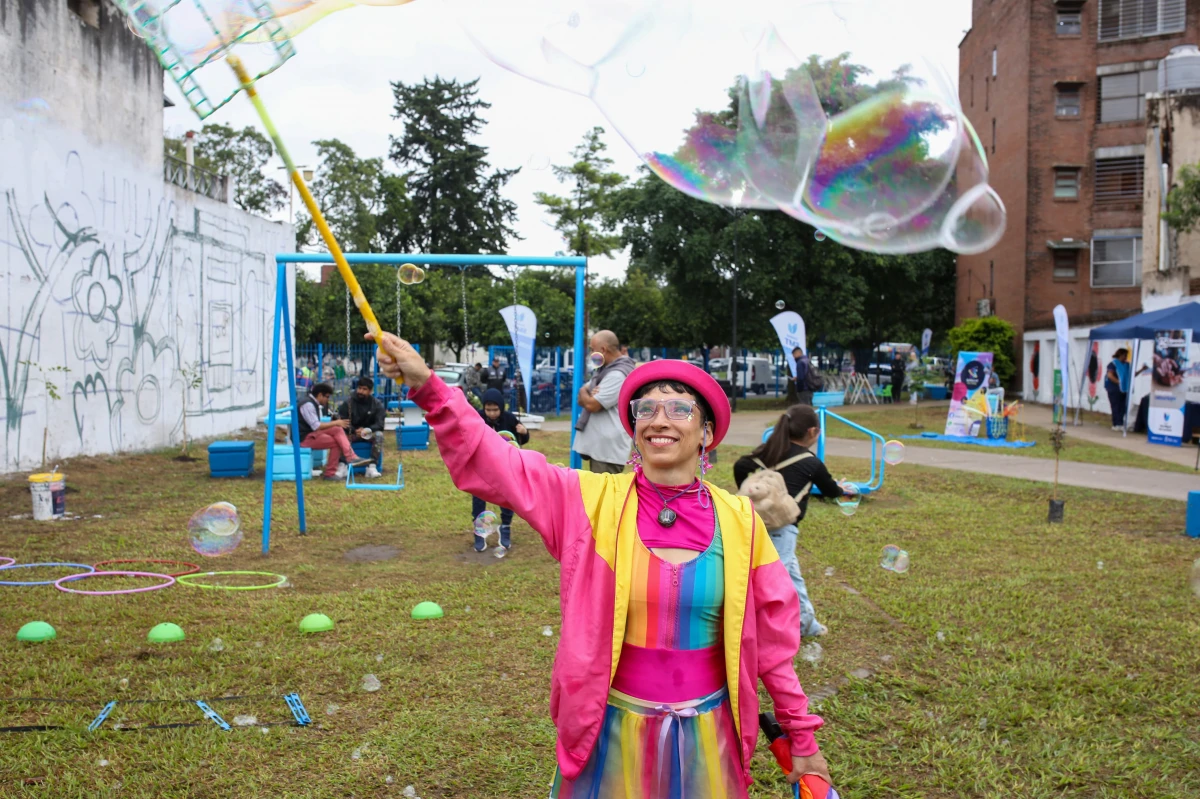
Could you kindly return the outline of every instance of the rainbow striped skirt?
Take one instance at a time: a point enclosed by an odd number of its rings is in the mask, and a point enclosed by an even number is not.
[[[551,799],[743,799],[747,796],[743,781],[737,737],[726,687],[708,696],[687,703],[655,704],[610,690],[603,726],[588,762],[576,780],[566,780],[557,772],[550,793]]]

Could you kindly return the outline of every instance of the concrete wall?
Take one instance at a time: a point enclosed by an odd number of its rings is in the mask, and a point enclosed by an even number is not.
[[[289,228],[162,182],[162,74],[142,43],[103,5],[97,29],[80,20],[59,0],[0,1],[0,382],[4,399],[0,472],[33,469],[41,463],[44,431],[50,463],[73,456],[147,449],[180,442],[185,418],[190,437],[215,436],[253,425],[266,409],[275,280],[274,253],[292,249]],[[185,392],[182,366],[201,364],[202,386]],[[31,361],[49,371],[52,393]]]
[[[1179,304],[1189,295],[1192,275],[1200,275],[1200,232],[1182,233],[1167,229],[1165,256],[1160,246],[1160,223],[1161,191],[1160,162],[1168,167],[1168,181],[1173,185],[1182,166],[1200,164],[1200,93],[1167,97],[1160,96],[1148,98],[1145,172],[1146,178],[1143,226],[1143,308],[1148,311]]]

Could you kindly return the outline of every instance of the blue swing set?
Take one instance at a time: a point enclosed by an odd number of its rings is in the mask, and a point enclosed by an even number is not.
[[[817,458],[825,461],[827,421],[830,417],[868,436],[871,441],[871,472],[866,482],[848,481],[857,488],[860,495],[865,495],[879,491],[883,486],[886,464],[883,457],[884,446],[886,442],[883,436],[829,410],[825,406],[816,407],[820,426],[820,434],[817,445]],[[774,430],[773,426],[766,428],[761,440],[765,443]],[[820,495],[819,489],[813,485],[811,494]]]
[[[587,267],[586,258],[576,256],[534,257],[499,255],[397,254],[345,253],[346,260],[352,265],[380,264],[398,267],[403,264],[427,266],[455,266],[461,270],[471,266],[534,267],[568,267],[575,269],[574,363],[585,363],[584,298]],[[266,424],[269,437],[276,428],[278,414],[288,411],[278,407],[278,376],[280,372],[281,338],[286,360],[285,366],[291,410],[297,407],[291,307],[287,278],[288,267],[298,264],[334,264],[333,256],[327,253],[285,253],[276,255],[276,287],[272,331],[270,398]],[[307,533],[297,414],[291,412],[289,426],[292,438],[299,530],[302,535]],[[266,448],[265,492],[263,510],[262,553],[269,553],[274,487],[274,445]],[[398,490],[404,487],[403,465],[398,463],[396,484],[367,484],[354,482],[352,469],[348,471],[346,488],[358,490]],[[581,411],[576,399],[572,400],[572,439],[571,468],[581,468],[582,460],[574,451],[575,424]],[[573,374],[573,397],[582,389],[583,371],[577,368]]]

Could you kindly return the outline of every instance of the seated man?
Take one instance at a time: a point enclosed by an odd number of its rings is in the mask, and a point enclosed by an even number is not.
[[[331,450],[322,478],[328,480],[339,480],[339,458],[353,467],[371,462],[365,458],[358,458],[352,449],[345,431],[351,423],[347,420],[320,421],[321,411],[326,409],[334,391],[329,384],[321,382],[314,385],[310,393],[299,403],[298,424],[301,441],[299,445],[315,450]]]
[[[338,418],[349,421],[350,437],[372,442],[371,459],[373,463],[378,463],[382,451],[386,413],[382,402],[373,396],[374,381],[368,377],[361,377],[357,380],[355,393],[338,407]],[[378,473],[371,475],[372,468],[368,468],[368,476],[378,476]]]

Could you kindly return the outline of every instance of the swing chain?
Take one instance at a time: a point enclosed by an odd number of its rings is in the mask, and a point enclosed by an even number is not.
[[[465,269],[460,266],[460,285],[463,315],[464,352],[469,345],[469,335],[468,314],[465,275]]]
[[[399,278],[399,272],[397,272],[396,281],[396,334],[398,337],[402,337],[401,325],[401,282]]]
[[[351,325],[350,302],[350,293],[347,285],[345,292],[345,310],[346,332],[346,348],[345,355],[348,360],[350,358],[351,338]]]

